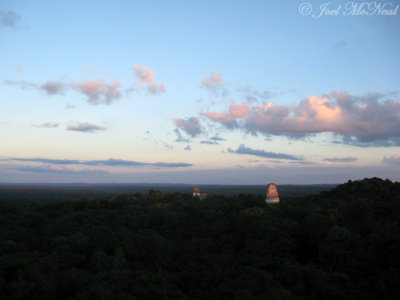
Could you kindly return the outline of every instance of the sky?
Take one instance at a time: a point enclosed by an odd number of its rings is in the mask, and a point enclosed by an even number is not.
[[[199,184],[300,184],[338,183],[375,176],[400,181],[400,2],[396,0],[383,2],[230,0],[204,1],[23,1],[2,0],[0,7],[0,183],[176,183]]]

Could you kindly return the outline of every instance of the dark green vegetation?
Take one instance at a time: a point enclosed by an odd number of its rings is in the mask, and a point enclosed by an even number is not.
[[[188,194],[165,194],[152,190],[145,196],[128,194],[98,200],[86,199],[45,203],[18,201],[0,201],[0,299],[314,299],[398,299],[400,280],[400,184],[374,178],[340,185],[331,191],[297,198],[282,197],[280,207],[267,207],[263,197],[251,194],[232,197],[214,196],[200,202],[192,199]]]
[[[193,191],[194,185],[172,184],[78,184],[65,184],[43,185],[24,185],[0,184],[0,200],[26,200],[38,202],[43,202],[65,200],[71,200],[79,198],[87,198],[100,199],[112,196],[118,196],[124,193],[136,193],[147,194],[151,189],[160,191],[164,193],[173,193],[177,192],[189,194]],[[199,185],[202,192],[206,192],[210,195],[236,196],[240,194],[252,194],[265,196],[267,185]],[[279,194],[282,196],[301,196],[315,194],[325,190],[330,190],[337,185],[326,185],[279,185]]]

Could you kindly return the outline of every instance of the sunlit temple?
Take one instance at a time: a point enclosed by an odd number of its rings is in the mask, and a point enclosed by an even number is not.
[[[279,204],[279,200],[280,201],[278,193],[276,184],[272,183],[270,183],[267,189],[266,200],[265,200],[267,204]]]
[[[200,191],[199,187],[194,187],[193,192],[193,199],[203,200],[207,198],[207,193],[201,192]]]

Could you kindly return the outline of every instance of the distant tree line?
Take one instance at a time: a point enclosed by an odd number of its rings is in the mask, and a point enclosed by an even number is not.
[[[400,183],[376,178],[344,183],[330,191],[311,196],[283,198],[279,206],[267,206],[263,197],[252,194],[243,194],[231,197],[213,196],[201,201],[192,199],[190,194],[166,193],[150,190],[148,194],[128,194],[100,199],[84,199],[46,203],[0,200],[0,299],[315,299],[398,299],[400,282]]]
[[[174,193],[179,192],[183,194],[191,194],[193,190],[194,186],[185,184],[166,184],[162,185],[138,184],[55,184],[30,185],[15,184],[0,184],[0,201],[5,200],[27,200],[31,202],[42,202],[42,203],[54,201],[80,199],[85,198],[102,199],[113,196],[118,196],[125,193],[135,194],[136,193],[147,194],[151,189],[160,191],[164,193]],[[209,196],[217,195],[232,196],[236,196],[240,194],[253,194],[263,196],[266,194],[266,185],[200,185],[201,192],[207,192]],[[296,196],[296,197],[319,193],[319,192],[332,189],[337,186],[332,184],[327,184],[323,185],[279,185],[279,195],[287,197]]]

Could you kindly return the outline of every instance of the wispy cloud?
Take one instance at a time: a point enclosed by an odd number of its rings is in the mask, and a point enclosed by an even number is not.
[[[358,159],[355,157],[346,157],[342,158],[335,157],[331,158],[326,158],[321,161],[333,163],[348,163],[357,162]]]
[[[288,106],[270,103],[254,105],[247,103],[230,105],[228,110],[224,112],[206,112],[202,114],[212,121],[218,122],[228,129],[240,129],[254,134],[277,135],[286,136],[292,138],[302,138],[324,132],[334,133],[338,137],[337,142],[355,145],[376,146],[387,146],[400,145],[400,102],[390,99],[387,95],[376,93],[370,93],[360,97],[351,95],[345,92],[333,92],[328,95],[307,97],[297,105]]]
[[[87,132],[92,133],[98,131],[102,131],[106,130],[106,128],[101,126],[84,122],[86,123],[77,123],[73,125],[70,125],[66,128],[69,130],[74,131]]]
[[[242,93],[247,101],[248,102],[252,103],[253,102],[258,102],[261,100],[267,100],[273,97],[278,95],[278,93],[273,91],[263,90],[265,91],[258,91],[253,88],[250,86],[246,85],[239,88],[236,90]]]
[[[92,175],[105,175],[110,173],[104,170],[96,170],[88,169],[76,170],[56,165],[48,165],[32,166],[26,165],[24,166],[19,166],[12,168],[19,171],[31,172],[36,173],[42,173],[63,174],[71,174]]]
[[[383,162],[389,165],[395,165],[400,166],[400,155],[392,155],[388,157],[384,157],[383,159]]]
[[[340,40],[338,41],[333,44],[333,48],[336,50],[338,50],[345,47],[347,44],[348,43],[344,40]]]
[[[20,66],[18,66],[17,65],[16,70],[18,73],[21,73],[25,70]]]
[[[16,28],[17,25],[21,19],[21,17],[12,11],[0,11],[0,23],[1,27],[5,27]]]
[[[169,150],[174,150],[174,146],[168,143],[164,143],[164,147]]]
[[[188,145],[183,149],[186,151],[191,151],[192,149],[190,145]]]
[[[176,133],[177,138],[174,140],[177,142],[182,142],[186,143],[190,142],[190,140],[183,137],[179,129],[177,128],[175,128],[174,131],[175,135]]]
[[[220,144],[216,141],[207,140],[203,140],[199,142],[201,143],[199,144],[217,145],[218,145]]]
[[[34,125],[35,127],[46,128],[57,128],[59,125],[59,123],[58,123],[44,122],[46,123],[42,123],[38,125]]]
[[[218,136],[214,136],[209,138],[211,139],[209,140],[218,141],[225,141],[225,139]]]
[[[38,88],[38,85],[32,82],[24,80],[15,80],[17,81],[11,80],[6,80],[5,79],[4,84],[9,85],[13,85],[17,86],[23,90],[27,90],[34,89]]]
[[[145,65],[141,66],[135,65],[132,67],[137,79],[137,85],[135,85],[129,90],[147,90],[149,93],[154,94],[158,94],[164,92],[165,92],[165,87],[163,83],[157,83],[155,80],[155,72],[150,70]]]
[[[1,160],[6,161],[18,161],[36,163],[41,163],[57,165],[73,165],[96,166],[121,167],[146,167],[167,168],[171,168],[188,167],[193,166],[192,164],[179,162],[178,163],[156,162],[151,163],[127,160],[118,159],[98,160],[80,160],[58,159],[34,158],[7,158]]]
[[[218,95],[224,96],[228,95],[228,91],[225,86],[226,82],[223,80],[222,75],[221,73],[212,72],[210,77],[203,78],[201,82],[200,87],[208,90],[214,94],[220,96]]]
[[[243,144],[242,144],[235,150],[228,148],[227,151],[229,153],[233,153],[237,154],[250,155],[267,158],[292,160],[297,161],[303,160],[301,159],[303,158],[284,153],[266,152],[268,151],[254,149],[247,147]]]
[[[49,95],[57,95],[55,94],[63,95],[65,90],[68,86],[66,83],[59,81],[48,81],[45,83],[41,85],[36,84],[36,83],[24,80],[5,80],[4,83],[8,85],[13,85],[17,86],[23,90],[27,90],[34,89],[42,90],[48,94]]]
[[[200,120],[196,117],[192,117],[187,119],[175,118],[173,120],[174,124],[179,128],[184,131],[191,136],[194,137],[202,133],[202,130],[199,121]]]
[[[76,106],[69,103],[64,107],[67,109],[72,109],[76,108]]]

